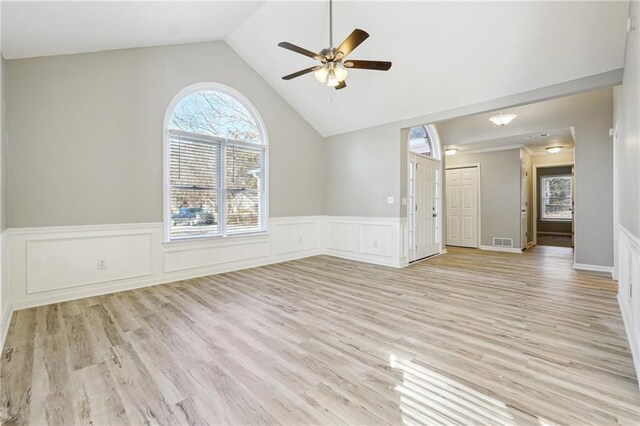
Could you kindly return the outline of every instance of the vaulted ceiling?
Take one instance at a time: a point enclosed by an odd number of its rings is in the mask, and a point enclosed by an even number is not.
[[[288,41],[316,52],[328,45],[328,9],[326,1],[270,1],[157,2],[2,2],[3,55],[7,58],[27,57],[223,39],[322,134],[326,136],[460,107],[617,69],[623,67],[628,1],[578,2],[540,1],[496,2],[364,1],[336,0],[334,6],[334,44],[338,44],[355,28],[366,30],[371,36],[350,57],[358,59],[391,60],[394,66],[387,72],[353,70],[348,74],[346,90],[336,91],[323,86],[310,74],[291,81],[280,80],[282,76],[315,64],[311,59],[277,47],[277,42]]]
[[[56,1],[8,1],[2,0],[2,53],[6,59],[100,51],[116,49],[218,40],[223,40],[258,9],[265,4],[267,0],[257,1]]]
[[[276,47],[278,42],[287,41],[317,52],[328,45],[328,2],[275,2],[271,1],[255,13],[227,38],[227,42],[323,135],[331,135],[477,103],[621,68],[623,63],[628,2],[551,2],[529,1],[499,2],[469,2],[337,1],[334,5],[334,44],[338,44],[357,26],[372,35],[350,57],[360,59],[391,60],[394,66],[387,72],[353,70],[348,74],[346,90],[337,91],[324,87],[310,74],[291,81],[280,80],[282,76],[313,65],[312,59]]]

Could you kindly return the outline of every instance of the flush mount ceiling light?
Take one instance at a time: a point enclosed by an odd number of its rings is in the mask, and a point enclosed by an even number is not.
[[[455,155],[458,150],[457,148],[446,148],[445,150],[445,154],[448,156],[450,156]]]
[[[555,146],[551,147],[547,147],[546,149],[549,153],[554,154],[559,152],[564,148],[561,146]]]
[[[489,118],[489,122],[490,121],[496,125],[500,126],[504,126],[508,124],[516,118],[517,118],[517,114],[506,114],[502,113],[497,115],[496,115]]]

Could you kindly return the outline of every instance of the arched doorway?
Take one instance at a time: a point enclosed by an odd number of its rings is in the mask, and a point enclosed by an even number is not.
[[[442,253],[442,165],[441,146],[436,128],[433,124],[416,126],[409,129],[407,142],[408,146],[408,157],[407,161],[408,177],[407,211],[408,229],[408,258],[409,263]]]

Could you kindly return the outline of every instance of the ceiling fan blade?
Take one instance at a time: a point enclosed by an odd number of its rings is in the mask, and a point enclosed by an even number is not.
[[[344,58],[348,55],[365,40],[369,37],[368,33],[360,29],[355,29],[341,44],[335,51],[335,57],[338,59]]]
[[[390,69],[393,63],[386,61],[382,61],[360,60],[349,60],[344,62],[344,67],[351,69],[351,68],[356,69],[366,69],[373,70],[386,71]]]
[[[313,66],[288,75],[287,75],[281,78],[284,80],[290,80],[294,78],[298,77],[316,70],[320,68],[320,66]]]
[[[292,44],[287,42],[279,42],[278,46],[297,53],[316,59],[320,60],[321,58],[319,54],[315,53],[303,48]]]
[[[336,91],[337,90],[339,90],[345,88],[347,86],[345,81],[340,82],[337,86],[335,86]]]

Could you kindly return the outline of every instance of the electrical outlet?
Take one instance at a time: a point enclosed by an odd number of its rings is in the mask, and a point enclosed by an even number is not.
[[[97,262],[97,268],[98,270],[102,270],[106,269],[106,263],[104,259],[98,259]]]
[[[300,236],[298,240],[299,244],[302,244],[303,242],[303,238],[301,237]]]
[[[376,241],[375,240],[373,244],[374,248],[378,248],[378,242]]]
[[[392,196],[388,196],[387,199],[387,204],[394,204],[394,197]]]

